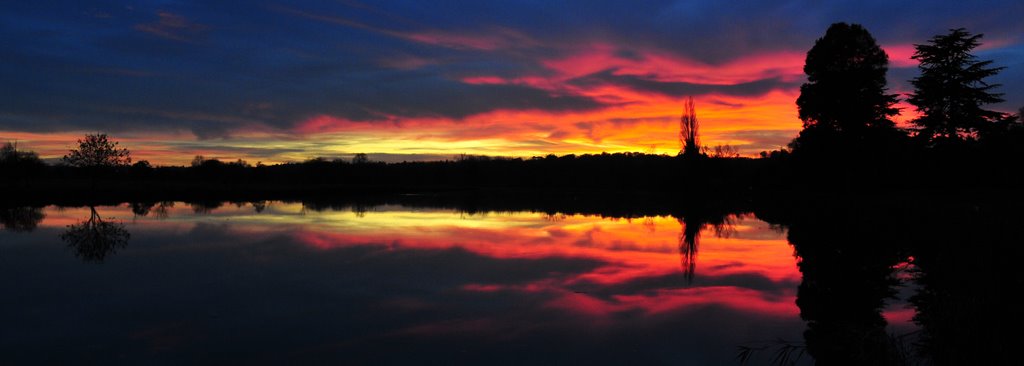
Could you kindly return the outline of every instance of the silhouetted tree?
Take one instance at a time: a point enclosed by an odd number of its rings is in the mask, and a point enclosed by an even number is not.
[[[784,159],[788,157],[790,153],[786,148],[781,148],[777,150],[767,151],[761,151],[759,154],[760,158],[765,159]]]
[[[42,163],[37,154],[31,151],[19,151],[16,143],[6,142],[0,149],[0,164],[16,164],[25,162],[36,163]]]
[[[680,126],[679,139],[682,146],[681,155],[689,157],[700,156],[699,123],[697,119],[694,104],[692,97],[689,97],[684,105],[684,111],[680,119]]]
[[[115,167],[126,166],[131,164],[130,152],[125,148],[119,148],[119,143],[109,140],[107,134],[87,134],[84,139],[78,139],[79,148],[70,151],[62,158],[63,162],[71,166],[83,168],[92,168]]]
[[[208,171],[211,170],[219,170],[225,166],[226,164],[218,159],[214,158],[210,159],[203,159],[197,163],[195,160],[203,157],[200,155],[193,159],[193,167],[203,169]]]
[[[19,158],[16,146],[10,142],[6,142],[0,150],[0,161],[5,162],[9,160],[15,159]]]
[[[739,157],[739,149],[731,145],[727,144],[719,144],[709,150],[711,150],[711,156],[717,158],[734,158]]]
[[[29,151],[19,151],[16,144],[8,142],[3,145],[0,149],[0,170],[9,178],[13,178],[36,172],[45,165],[35,152]]]
[[[41,207],[7,207],[5,208],[0,208],[0,226],[2,226],[7,230],[17,232],[28,232],[34,230],[45,217]]]
[[[126,246],[130,237],[129,233],[122,223],[110,222],[103,220],[94,207],[90,206],[91,213],[89,219],[76,224],[68,225],[66,230],[60,235],[61,239],[67,243],[70,248],[74,249],[77,257],[88,262],[102,262],[106,256],[112,254]]]
[[[935,36],[926,44],[915,45],[916,51],[912,58],[918,60],[921,74],[910,82],[916,87],[908,100],[921,113],[920,117],[912,121],[917,127],[917,136],[931,143],[952,142],[976,139],[979,133],[987,126],[1006,117],[1003,113],[983,109],[982,105],[1002,102],[1001,94],[990,92],[1000,84],[989,84],[984,79],[998,73],[1003,67],[990,67],[992,60],[980,61],[970,52],[979,45],[982,34],[972,35],[963,28],[949,30],[949,34]]]
[[[355,154],[352,160],[353,165],[354,164],[362,164],[369,163],[369,159],[366,153],[358,153],[356,154]]]
[[[817,40],[807,54],[804,70],[809,82],[803,84],[797,103],[804,129],[791,145],[795,153],[805,150],[838,150],[856,148],[867,148],[881,138],[890,138],[899,132],[889,117],[897,114],[898,110],[893,106],[897,100],[896,95],[886,93],[886,78],[888,57],[868,31],[859,24],[835,23],[830,26],[823,37]]]
[[[143,179],[147,178],[152,175],[154,169],[150,163],[146,160],[140,160],[131,165],[130,171],[136,179]]]

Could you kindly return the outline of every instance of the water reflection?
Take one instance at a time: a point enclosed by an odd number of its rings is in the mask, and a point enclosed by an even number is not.
[[[219,208],[223,206],[224,202],[218,201],[205,201],[201,202],[194,202],[190,203],[193,213],[198,214],[208,214]]]
[[[886,328],[887,322],[882,313],[887,301],[895,299],[896,287],[899,283],[895,275],[895,265],[907,259],[900,247],[889,238],[877,236],[890,223],[873,221],[871,216],[857,218],[847,216],[801,215],[789,228],[788,238],[800,260],[799,267],[803,276],[796,301],[802,318],[807,321],[807,329],[804,335],[807,351],[820,364],[885,365],[905,364],[904,356]]]
[[[106,257],[127,246],[130,235],[123,223],[104,220],[93,206],[89,206],[90,214],[88,218],[75,224],[68,225],[66,230],[60,234],[60,239],[67,243],[68,247],[72,248],[76,256],[86,262],[102,262]]]
[[[267,209],[268,203],[266,200],[258,200],[260,201],[256,201],[250,202],[250,203],[256,213],[261,213]]]
[[[716,238],[728,238],[735,230],[735,223],[737,215],[724,213],[710,214],[704,211],[694,211],[676,220],[681,226],[678,248],[680,257],[680,264],[688,283],[692,283],[695,275],[701,233],[709,227],[713,229]]]
[[[7,230],[15,232],[29,232],[34,230],[45,217],[45,215],[42,211],[42,207],[0,207],[0,226]]]
[[[11,322],[8,329],[24,336],[0,347],[17,360],[25,360],[62,336],[88,339],[43,361],[56,364],[86,355],[108,361],[93,350],[115,348],[123,360],[162,359],[272,363],[276,362],[417,363],[427,359],[441,363],[476,363],[541,364],[581,362],[601,364],[630,362],[716,364],[732,362],[734,346],[749,337],[768,338],[781,332],[797,336],[802,326],[793,303],[799,277],[791,250],[780,233],[748,215],[734,217],[736,236],[716,238],[710,224],[701,243],[701,261],[693,267],[701,274],[690,284],[680,273],[678,252],[679,220],[670,216],[627,218],[522,212],[470,214],[456,210],[411,209],[397,206],[342,206],[315,211],[301,204],[277,202],[261,205],[224,205],[197,213],[192,204],[139,204],[114,207],[49,209],[40,229],[44,234],[67,226],[90,227],[127,220],[122,228],[132,230],[132,248],[100,266],[71,266],[48,252],[46,236],[6,237],[4,246],[25,253],[5,277],[22,279],[1,284],[25,299],[0,305],[4,312],[71,306],[77,308],[75,327],[31,317]],[[227,350],[223,359],[207,359],[211,348]],[[153,217],[159,205],[168,212],[164,218]],[[43,311],[39,316],[64,317]]]
[[[1011,203],[1000,204],[972,205],[945,210],[925,217],[932,225],[912,242],[914,250],[915,279],[922,287],[911,299],[916,311],[913,320],[921,326],[923,335],[920,350],[935,365],[996,364],[1020,364],[1019,345],[1019,333],[1024,325],[1024,316],[1020,310],[1019,290],[1024,287],[1024,272],[1020,271],[1020,259],[1024,253],[1024,233],[1021,229],[1019,207]],[[916,217],[911,223],[915,224],[922,218]]]
[[[170,209],[174,207],[175,203],[168,201],[164,201],[160,202],[134,202],[129,204],[132,213],[137,217],[143,217],[150,216],[161,219],[167,218],[169,215]]]
[[[1019,227],[1020,213],[1016,204],[1008,199],[951,201],[904,200],[872,200],[811,203],[779,213],[768,210],[761,216],[788,227],[788,239],[795,249],[802,277],[797,299],[801,317],[807,321],[804,348],[820,364],[916,365],[1017,364],[1021,361],[1015,351],[1018,337],[1014,336],[1024,324],[1014,292],[1024,284],[1024,276],[1017,268],[1022,252],[1023,232]],[[916,328],[898,323],[912,321]],[[909,298],[909,302],[897,307],[892,306]]]
[[[981,205],[927,210],[845,204],[829,207],[761,209],[753,215],[693,208],[674,215],[609,216],[547,212],[486,212],[361,204],[310,204],[258,201],[229,204],[140,203],[113,207],[5,211],[0,241],[6,259],[0,283],[17,301],[0,302],[0,314],[27,314],[3,320],[0,353],[20,362],[70,363],[88,356],[95,363],[164,360],[174,363],[392,363],[623,364],[735,364],[736,346],[746,347],[749,364],[770,363],[777,355],[822,364],[994,364],[1013,356],[1010,335],[1024,325],[1012,294],[1024,284],[1015,264],[1021,253],[1017,213]],[[58,236],[84,260],[100,261],[126,246],[130,227],[134,246],[101,266],[84,266],[68,257]],[[48,351],[63,339],[85,340],[56,354]],[[32,224],[9,224],[9,217],[29,217]],[[70,322],[66,308],[77,309]]]

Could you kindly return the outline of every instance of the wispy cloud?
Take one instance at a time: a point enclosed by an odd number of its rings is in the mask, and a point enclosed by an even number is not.
[[[495,26],[485,30],[461,31],[444,30],[426,27],[418,30],[400,30],[370,25],[366,23],[339,16],[320,14],[289,8],[276,8],[281,12],[309,19],[367,31],[376,33],[412,42],[460,50],[493,50],[539,46],[541,43],[524,33],[512,28]]]
[[[206,26],[194,23],[180,15],[165,11],[161,11],[157,13],[158,18],[155,22],[136,24],[133,29],[162,38],[182,42],[190,42],[194,41],[196,37],[200,36],[210,28]]]

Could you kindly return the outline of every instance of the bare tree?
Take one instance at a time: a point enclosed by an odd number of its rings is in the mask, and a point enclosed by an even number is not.
[[[680,126],[679,139],[682,146],[681,154],[684,156],[700,156],[699,123],[697,119],[694,104],[692,97],[689,97],[684,105],[684,111],[680,120]]]
[[[711,156],[717,158],[735,158],[740,156],[738,148],[728,144],[719,144],[711,149]]]

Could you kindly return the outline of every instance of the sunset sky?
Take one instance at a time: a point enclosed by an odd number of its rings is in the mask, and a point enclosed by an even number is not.
[[[991,108],[1011,112],[1024,105],[1024,1],[994,1],[700,1],[215,1],[10,1],[0,7],[0,142],[14,141],[50,160],[62,156],[83,133],[106,132],[130,149],[135,160],[146,159],[157,165],[185,165],[193,156],[270,163],[299,161],[318,156],[347,159],[356,153],[368,153],[373,161],[436,160],[463,154],[516,156],[633,151],[675,154],[680,149],[676,136],[683,97],[694,96],[704,144],[733,144],[746,156],[785,145],[800,129],[796,105],[805,54],[831,23],[841,21],[863,24],[890,55],[890,91],[903,94],[910,91],[908,80],[917,75],[912,46],[957,26],[986,36],[977,55],[1007,69],[990,81],[999,83],[1007,101]]]

